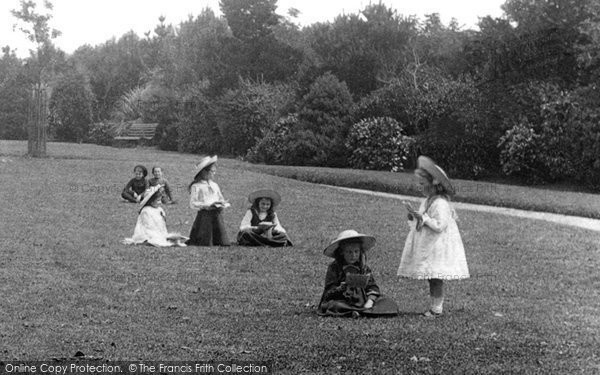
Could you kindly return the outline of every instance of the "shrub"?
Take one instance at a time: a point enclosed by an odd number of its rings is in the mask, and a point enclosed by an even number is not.
[[[301,129],[287,134],[283,139],[285,145],[285,151],[282,156],[282,163],[286,165],[296,165],[325,166],[330,165],[328,157],[335,153],[331,148],[336,146],[326,137],[314,134],[311,130]]]
[[[317,78],[310,88],[308,93],[301,100],[298,111],[298,119],[308,129],[319,135],[324,135],[332,139],[341,133],[344,137],[348,130],[354,105],[352,97],[345,83],[341,82],[332,73],[327,73]]]
[[[504,134],[501,138],[498,146],[501,148],[500,159],[502,170],[506,175],[513,175],[525,178],[526,181],[532,182],[539,181],[543,175],[542,166],[538,156],[537,148],[540,142],[540,135],[536,133],[531,125],[525,119],[520,123],[515,125]]]
[[[319,144],[325,146],[314,155],[304,154],[308,158],[304,161],[297,156],[295,164],[322,165],[337,167],[344,167],[348,165],[349,154],[345,146],[345,142],[352,119],[352,113],[354,109],[354,103],[346,84],[339,81],[332,73],[326,73],[315,80],[306,95],[301,99],[298,110],[298,128],[304,130],[303,134],[298,134],[299,140],[294,144],[304,152],[311,149],[315,149]]]
[[[90,125],[92,121],[92,106],[94,101],[94,97],[86,78],[79,74],[75,73],[71,73],[61,77],[56,86],[52,92],[49,103],[50,116],[49,125],[58,140],[80,142],[87,138]]]
[[[426,155],[430,157],[440,164],[447,173],[453,178],[477,179],[482,177],[489,173],[496,165],[491,162],[497,160],[495,149],[496,144],[490,144],[489,140],[482,139],[470,134],[464,134],[445,137],[427,132],[416,138],[415,146],[413,148],[415,151],[414,155]]]
[[[115,134],[115,125],[107,122],[99,122],[91,125],[87,139],[88,142],[100,145],[111,145]]]
[[[353,168],[377,170],[398,171],[403,170],[415,139],[403,135],[403,130],[401,125],[394,119],[387,117],[381,117],[377,118],[371,118],[362,120],[351,127],[345,146],[351,151],[351,156],[349,162]]]
[[[178,142],[179,136],[179,132],[178,130],[181,125],[182,124],[178,122],[166,124],[160,122],[156,128],[154,139],[160,150],[177,151],[179,148]]]
[[[227,134],[227,152],[234,155],[245,155],[256,143],[259,138],[266,132],[270,125],[275,123],[293,100],[293,92],[288,86],[254,82],[242,80],[238,89],[228,91],[220,97],[217,103],[216,117],[221,134]]]
[[[202,153],[217,153],[221,151],[223,139],[217,125],[212,104],[205,93],[206,89],[204,85],[195,85],[187,88],[181,96],[181,101],[179,105],[179,121],[174,125],[169,126],[164,134],[168,137],[168,142],[171,142],[176,137],[179,152]]]
[[[595,105],[591,106],[586,105],[588,98],[583,97],[577,92],[565,92],[546,96],[540,107],[539,124],[523,121],[507,131],[501,139],[499,146],[501,150],[501,161],[504,173],[524,177],[527,182],[552,182],[570,178],[593,187],[598,187],[600,180],[600,158],[597,153],[600,149],[600,126],[598,122],[600,114]]]
[[[246,156],[249,161],[253,163],[278,164],[284,164],[285,156],[287,150],[286,146],[291,132],[297,125],[298,121],[296,115],[289,115],[289,116],[279,119],[271,128],[264,132],[262,137],[248,152]]]

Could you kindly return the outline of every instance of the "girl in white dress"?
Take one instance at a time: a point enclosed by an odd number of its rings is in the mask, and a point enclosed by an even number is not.
[[[441,315],[443,311],[444,293],[444,280],[464,279],[469,277],[469,273],[463,244],[456,221],[456,214],[450,203],[450,197],[455,191],[446,173],[429,158],[425,156],[419,156],[415,176],[419,187],[427,198],[423,201],[418,210],[413,209],[407,204],[410,231],[406,240],[397,276],[415,279],[425,279],[429,281],[431,302],[430,309],[423,314],[428,317],[433,317]]]
[[[166,223],[166,216],[165,212],[161,206],[163,193],[161,184],[148,188],[144,194],[144,199],[139,203],[142,207],[139,213],[134,232],[133,237],[124,239],[123,244],[149,244],[157,247],[180,246],[186,246],[184,242],[187,238],[175,233],[168,233]]]

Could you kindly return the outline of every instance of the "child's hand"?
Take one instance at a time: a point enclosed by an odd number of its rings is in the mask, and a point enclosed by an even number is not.
[[[364,305],[363,307],[366,309],[369,309],[373,307],[374,303],[375,302],[371,299],[368,299]]]

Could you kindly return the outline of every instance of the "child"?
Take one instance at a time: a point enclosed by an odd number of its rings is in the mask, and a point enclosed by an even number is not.
[[[398,311],[397,305],[391,299],[382,296],[370,269],[366,264],[366,252],[375,245],[375,237],[361,234],[353,230],[344,230],[324,250],[324,254],[335,259],[328,267],[325,280],[325,287],[318,308],[318,314],[325,316],[347,316],[358,317],[362,314],[367,315],[396,315]]]
[[[153,166],[152,171],[153,177],[149,179],[149,185],[152,186],[160,185],[163,186],[164,191],[162,203],[165,204],[174,204],[177,202],[173,198],[169,184],[167,180],[163,175],[162,168],[158,166]]]
[[[280,194],[272,190],[259,190],[252,193],[247,198],[252,205],[248,210],[241,223],[237,239],[238,244],[242,246],[270,246],[274,247],[293,246],[285,230],[281,225],[277,215],[274,210],[281,200]]]
[[[217,155],[212,157],[204,156],[196,166],[197,173],[189,186],[190,196],[190,207],[198,212],[190,233],[189,239],[186,243],[189,245],[200,246],[211,246],[216,245],[229,246],[230,242],[227,235],[222,216],[223,209],[230,206],[228,202],[224,199],[219,187],[213,180],[216,170]]]
[[[157,247],[180,246],[187,246],[181,241],[188,239],[175,233],[168,233],[166,225],[166,216],[162,207],[160,207],[162,199],[163,191],[161,185],[151,187],[145,192],[143,200],[140,202],[141,208],[134,231],[133,237],[124,239],[123,244],[149,244]]]
[[[134,168],[134,178],[129,181],[124,188],[121,195],[123,198],[129,202],[134,203],[140,202],[144,193],[149,186],[148,182],[146,178],[147,174],[147,169],[142,165],[136,165]]]
[[[454,194],[454,188],[444,171],[429,158],[425,156],[419,156],[415,176],[420,189],[427,198],[422,203],[418,211],[414,210],[407,203],[410,230],[404,247],[398,272],[398,276],[416,279],[427,279],[429,283],[431,301],[430,309],[422,315],[428,317],[436,317],[443,313],[444,292],[443,287],[443,280],[469,278],[469,273],[462,241],[456,222],[456,215],[449,202],[450,196]]]

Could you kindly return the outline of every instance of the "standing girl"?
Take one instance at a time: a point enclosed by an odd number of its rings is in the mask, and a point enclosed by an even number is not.
[[[216,170],[217,156],[204,156],[196,166],[197,173],[189,186],[190,196],[190,207],[198,212],[192,227],[187,244],[197,246],[211,246],[216,245],[225,246],[229,246],[230,242],[227,235],[222,216],[223,209],[230,206],[228,202],[224,199],[219,187],[213,180]]]
[[[250,194],[248,200],[253,205],[249,208],[240,225],[240,230],[238,234],[238,244],[242,246],[269,246],[273,247],[292,246],[292,243],[287,235],[286,231],[281,225],[274,208],[281,202],[281,196],[275,191],[266,189],[256,191]]]
[[[410,230],[404,247],[398,272],[398,276],[416,279],[428,279],[431,302],[429,310],[425,312],[423,316],[432,317],[441,315],[443,311],[444,293],[444,280],[463,279],[469,277],[469,273],[462,241],[456,221],[456,214],[450,204],[450,197],[455,191],[446,173],[429,158],[425,156],[419,156],[415,176],[419,188],[427,198],[422,203],[418,211],[411,208],[407,203]]]

